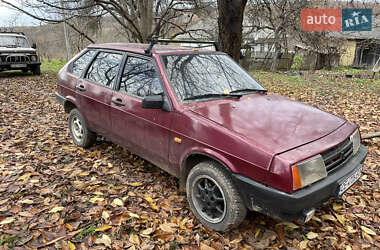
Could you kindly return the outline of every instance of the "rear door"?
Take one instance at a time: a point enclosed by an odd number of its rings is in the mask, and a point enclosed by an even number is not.
[[[173,113],[158,109],[142,109],[142,99],[146,96],[160,94],[165,94],[154,60],[149,58],[132,55],[128,57],[122,72],[120,84],[116,89],[112,97],[111,108],[111,117],[114,140],[120,144],[127,147],[132,151],[138,154],[171,173],[168,162],[168,144],[172,114]]]
[[[79,101],[80,103],[80,111],[84,117],[90,129],[104,136],[108,137],[111,130],[110,111],[110,106],[112,94],[112,90],[117,80],[119,70],[123,57],[123,53],[111,51],[99,51],[95,58],[89,66],[83,79],[78,80],[77,87],[76,85],[78,95],[80,95]]]
[[[97,52],[96,50],[86,50],[68,66],[67,71],[68,74],[58,74],[58,92],[62,95],[67,99],[73,102],[80,108],[80,104],[78,100],[78,96],[80,98],[81,94],[78,94],[78,89],[76,88],[80,79],[85,76],[86,70],[88,66],[92,61]]]

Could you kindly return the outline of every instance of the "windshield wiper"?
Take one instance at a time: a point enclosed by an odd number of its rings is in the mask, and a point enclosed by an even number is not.
[[[222,97],[224,97],[239,98],[243,95],[238,95],[224,94],[215,93],[211,93],[207,94],[199,95],[188,97],[182,100],[188,100],[203,99],[207,98]]]
[[[246,89],[241,89],[230,91],[230,93],[234,93],[247,92],[260,92],[264,93],[268,91],[265,89],[258,89],[244,88]]]

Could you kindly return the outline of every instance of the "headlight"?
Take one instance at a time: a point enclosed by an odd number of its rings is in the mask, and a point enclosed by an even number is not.
[[[327,175],[326,167],[325,166],[324,161],[321,155],[318,155],[303,161],[292,166],[293,184],[293,190],[296,190],[307,186],[317,181],[326,177]]]
[[[356,154],[359,149],[361,141],[359,131],[357,128],[354,133],[350,136],[350,141],[352,142],[353,146],[353,154]]]
[[[31,61],[33,62],[37,61],[37,56],[33,55],[31,57]]]

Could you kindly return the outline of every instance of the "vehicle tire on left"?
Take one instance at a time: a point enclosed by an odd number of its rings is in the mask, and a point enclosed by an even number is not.
[[[40,75],[41,74],[40,65],[36,66],[32,69],[32,71],[34,75]]]

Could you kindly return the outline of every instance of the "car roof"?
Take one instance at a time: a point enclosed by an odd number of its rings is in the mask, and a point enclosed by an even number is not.
[[[106,43],[102,44],[92,44],[87,47],[89,48],[106,49],[113,50],[117,50],[130,52],[140,54],[145,54],[145,50],[149,47],[149,44],[133,43]],[[154,45],[154,46],[152,50],[152,54],[157,54],[180,53],[188,53],[193,51],[196,50],[198,51],[196,47],[193,48],[176,46],[168,45]],[[211,50],[207,50],[201,49],[202,52],[211,52],[215,53],[215,51]]]

